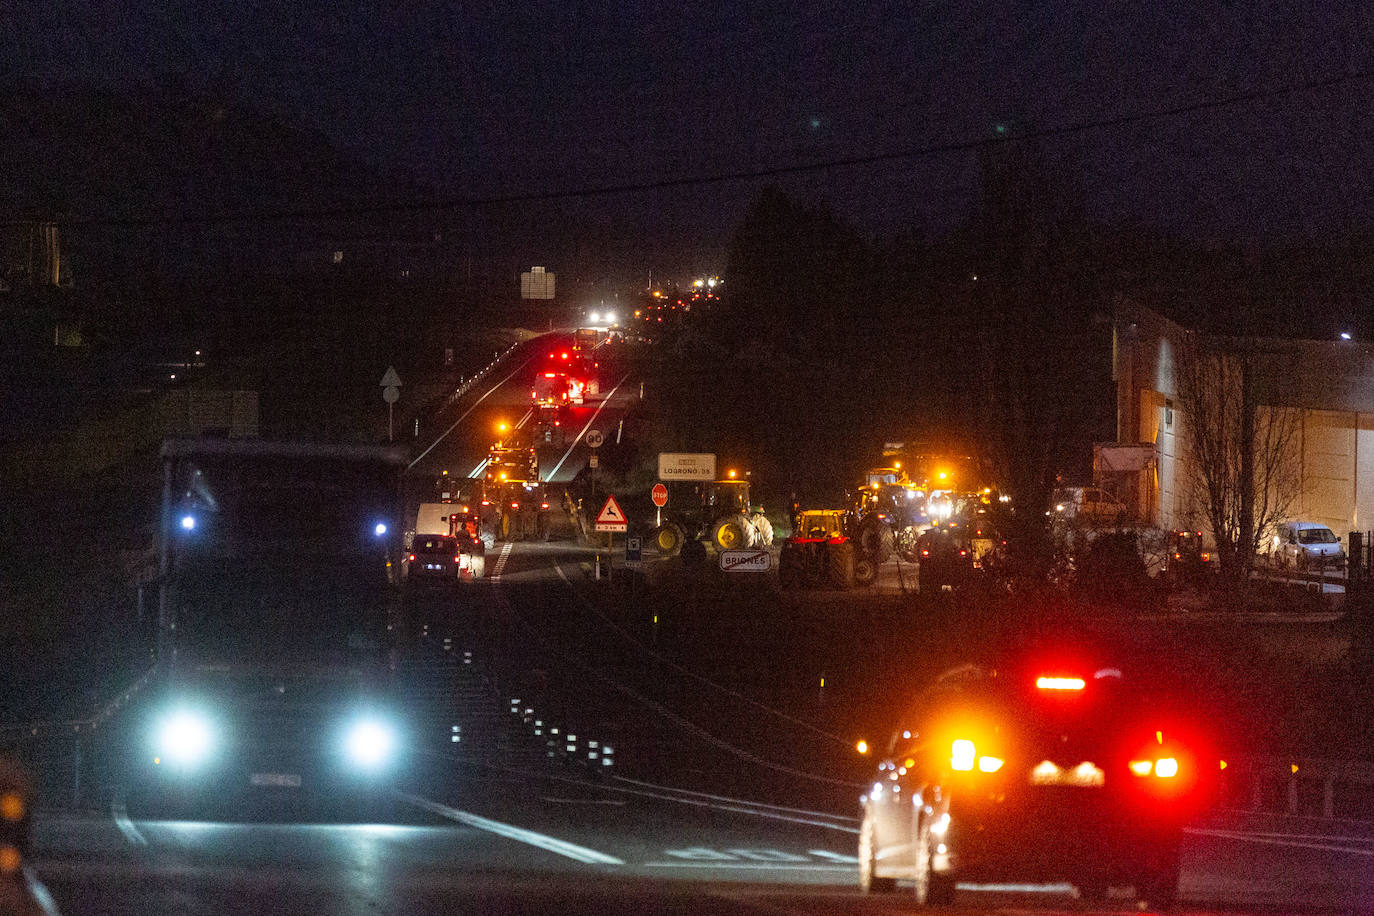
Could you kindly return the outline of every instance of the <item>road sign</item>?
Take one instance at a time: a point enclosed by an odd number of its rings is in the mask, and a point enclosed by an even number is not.
[[[625,565],[629,568],[635,569],[640,567],[642,563],[642,554],[641,539],[638,537],[627,537],[626,541],[625,560]]]
[[[589,458],[589,467],[596,470],[599,466],[598,456],[596,454],[592,454]]]
[[[590,430],[586,435],[585,439],[588,446],[593,449],[599,448],[604,443],[604,435],[598,430]]]
[[[594,522],[594,530],[598,532],[607,532],[618,533],[627,531],[627,519],[613,495],[610,495]]]
[[[727,572],[767,572],[771,565],[771,557],[769,551],[765,549],[751,549],[747,550],[726,550],[720,552],[720,568]]]
[[[667,505],[668,497],[668,490],[664,484],[659,483],[654,485],[651,491],[651,498],[655,506],[661,508]]]
[[[386,403],[393,404],[397,402],[399,398],[399,388],[395,386],[389,386],[383,389],[383,398]]]
[[[379,385],[384,388],[399,387],[403,384],[394,367],[389,367]]]
[[[664,481],[679,480],[711,481],[715,479],[716,471],[716,455],[709,453],[659,453],[659,478]]]

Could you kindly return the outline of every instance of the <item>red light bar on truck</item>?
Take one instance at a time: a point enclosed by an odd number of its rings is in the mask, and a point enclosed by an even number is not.
[[[1085,689],[1085,679],[1074,677],[1064,677],[1042,676],[1037,678],[1036,685],[1040,690],[1071,690],[1076,691]]]

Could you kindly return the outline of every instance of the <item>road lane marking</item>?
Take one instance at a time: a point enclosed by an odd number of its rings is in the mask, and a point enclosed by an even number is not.
[[[626,805],[627,801],[616,799],[597,799],[575,798],[541,796],[542,800],[548,802],[556,804],[591,805],[618,806],[617,807]]]
[[[645,863],[643,867],[650,868],[677,868],[755,870],[771,871],[775,870],[857,872],[857,866],[816,863],[807,864],[742,862],[714,862],[663,861]]]
[[[406,470],[409,471],[425,457],[459,425],[472,411],[534,359],[533,353],[509,374],[487,391],[479,398],[449,427],[428,447],[407,466]]]
[[[131,845],[138,846],[148,846],[147,840],[128,816],[127,809],[123,801],[115,801],[111,807],[112,817],[116,826],[120,832]]]
[[[486,818],[403,792],[397,792],[397,797],[418,807],[454,821],[563,856],[587,864],[624,865],[624,861],[614,856],[527,829]]]
[[[668,786],[664,786],[624,776],[615,776],[616,781],[653,789],[738,805],[743,805],[778,812],[830,819],[857,824],[860,819],[850,816],[791,807],[782,806]]]
[[[555,476],[585,434],[602,411],[612,400],[616,392],[629,376],[628,372],[603,400],[601,404],[574,439],[571,445],[546,478],[547,481],[552,482]]]
[[[826,850],[813,850],[808,851],[810,855],[836,862],[858,866],[858,857],[836,853]]]
[[[507,542],[502,548],[497,560],[493,571],[489,578],[493,582],[499,581],[505,566],[510,556],[514,546],[514,542]]]
[[[1235,831],[1189,828],[1186,832],[1197,835],[1265,845],[1271,845],[1330,852],[1335,852],[1358,856],[1374,857],[1374,849],[1343,846],[1332,844],[1302,842],[1268,836],[1248,834]]]

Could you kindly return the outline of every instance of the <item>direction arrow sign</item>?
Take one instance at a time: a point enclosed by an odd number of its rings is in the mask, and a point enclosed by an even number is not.
[[[394,367],[389,367],[380,382],[380,386],[386,388],[402,386],[402,382]]]
[[[627,519],[613,495],[610,495],[595,520],[594,530],[598,532],[625,532],[627,528]]]
[[[752,550],[726,550],[720,552],[720,567],[723,571],[732,572],[765,572],[769,570],[771,564],[770,553],[767,549]]]
[[[586,442],[589,447],[595,449],[600,447],[604,441],[604,435],[598,430],[590,430],[586,435]]]
[[[667,505],[668,497],[668,490],[664,484],[659,483],[654,485],[651,491],[651,498],[655,506],[661,508]]]

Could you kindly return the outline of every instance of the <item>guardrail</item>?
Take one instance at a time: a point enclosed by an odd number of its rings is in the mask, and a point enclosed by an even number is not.
[[[79,806],[83,796],[83,773],[86,768],[90,738],[117,713],[129,705],[147,686],[153,678],[156,669],[150,667],[127,687],[86,718],[0,726],[0,752],[29,769],[35,779],[52,793],[60,791],[65,784],[70,790],[70,794],[63,792],[72,807]],[[59,801],[51,795],[47,800],[51,803]]]
[[[1316,758],[1257,757],[1228,760],[1222,775],[1222,804],[1229,808],[1261,813],[1325,819],[1374,821],[1374,763],[1369,762]]]
[[[473,386],[479,383],[507,357],[517,349],[522,343],[517,341],[503,351],[498,352],[490,363],[483,367],[471,377],[464,379],[448,398],[445,406],[451,406],[471,390]]]

